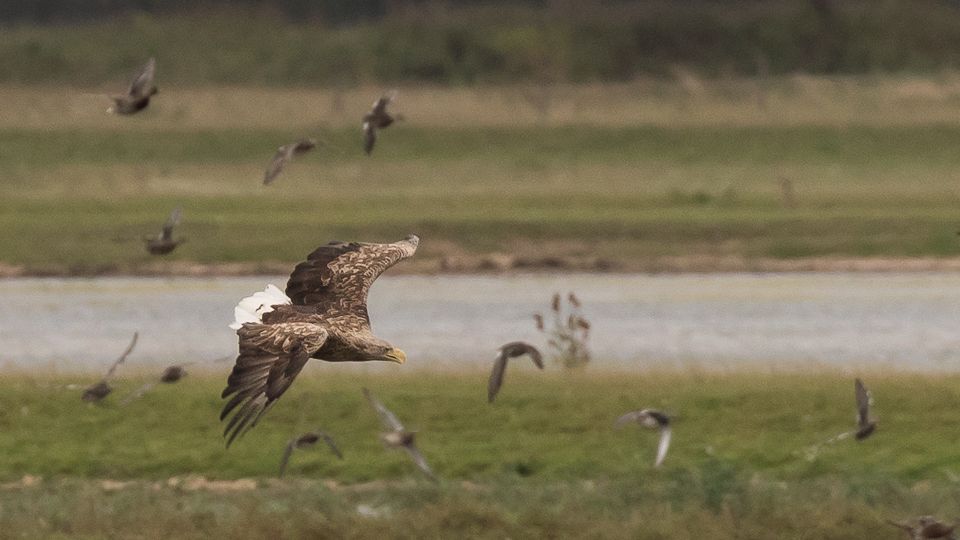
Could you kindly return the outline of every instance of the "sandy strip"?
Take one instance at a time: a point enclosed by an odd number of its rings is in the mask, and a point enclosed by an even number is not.
[[[643,260],[617,261],[594,257],[554,256],[523,258],[500,253],[484,255],[461,255],[411,261],[391,269],[391,274],[420,275],[453,274],[500,274],[520,272],[677,273],[712,273],[765,272],[778,273],[801,272],[949,272],[960,271],[960,257],[943,258],[929,257],[906,258],[902,257],[817,257],[788,259],[754,258],[703,255],[655,257]],[[275,261],[224,263],[201,263],[186,261],[159,261],[135,266],[109,265],[89,268],[17,265],[0,262],[0,278],[28,277],[158,276],[181,276],[200,277],[221,276],[286,275],[296,263]]]

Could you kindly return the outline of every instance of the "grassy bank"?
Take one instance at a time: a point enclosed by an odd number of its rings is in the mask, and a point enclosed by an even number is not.
[[[706,529],[717,538],[764,538],[774,531],[789,538],[897,537],[881,520],[926,513],[950,517],[960,499],[955,439],[949,427],[956,423],[957,378],[885,373],[866,374],[880,426],[875,436],[859,444],[850,439],[810,449],[853,425],[853,378],[836,372],[813,375],[744,373],[536,374],[524,368],[512,373],[495,405],[485,403],[483,374],[336,374],[333,366],[313,367],[247,437],[225,451],[217,419],[221,377],[198,374],[174,386],[162,386],[124,408],[117,401],[141,382],[122,379],[104,405],[81,405],[78,391],[54,376],[8,375],[0,393],[0,526],[36,537],[54,534],[144,536],[163,529],[187,536],[219,534],[261,537],[276,529],[285,538],[304,534],[363,537],[374,533],[412,537],[469,534],[488,537],[541,535],[656,538],[674,530],[676,538],[695,538]],[[437,487],[419,477],[403,454],[385,451],[376,439],[378,422],[359,392],[362,385],[372,388],[410,428],[421,430],[418,444],[442,480]],[[651,469],[657,436],[647,431],[612,429],[612,420],[623,411],[653,406],[675,414],[673,446],[662,469]],[[341,462],[320,449],[295,453],[286,481],[272,481],[285,440],[295,434],[320,427],[335,435],[346,457]]]
[[[949,257],[959,255],[956,178],[960,130],[945,126],[884,128],[739,128],[735,129],[593,128],[442,130],[401,127],[385,134],[375,157],[360,159],[353,130],[327,130],[332,146],[298,160],[272,187],[258,185],[272,148],[292,137],[278,131],[157,132],[116,134],[89,130],[65,132],[0,131],[2,195],[0,202],[0,260],[30,270],[57,273],[128,272],[159,263],[144,253],[139,236],[155,233],[171,208],[182,205],[186,216],[178,233],[189,241],[166,260],[205,263],[296,261],[318,244],[334,238],[389,241],[414,231],[425,238],[417,262],[435,270],[442,260],[499,253],[533,266],[552,258],[581,257],[614,269],[643,269],[660,258],[690,256],[789,259],[808,257]],[[780,182],[791,181],[793,196],[788,204]]]
[[[474,90],[404,89],[397,107],[408,119],[384,132],[373,157],[362,155],[357,120],[378,90],[370,87],[346,93],[336,110],[325,108],[339,99],[330,91],[226,88],[168,89],[142,117],[120,118],[103,115],[98,98],[44,88],[0,88],[14,106],[0,116],[0,259],[3,273],[85,274],[191,272],[192,265],[239,265],[237,271],[281,271],[320,243],[336,238],[386,242],[415,231],[425,239],[411,271],[537,268],[620,270],[780,268],[778,261],[833,259],[952,259],[960,255],[956,236],[960,131],[960,84],[948,74],[938,79],[780,79],[772,86],[767,107],[758,106],[751,81],[716,82],[692,89],[676,84],[564,87],[542,116],[517,86]],[[189,241],[167,259],[149,259],[139,242],[142,235],[154,234],[172,207],[184,206],[182,233]],[[273,186],[260,186],[262,172],[277,146],[308,134],[325,142],[319,149],[296,160]]]

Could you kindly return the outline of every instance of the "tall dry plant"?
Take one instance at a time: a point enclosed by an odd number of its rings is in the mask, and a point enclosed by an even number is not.
[[[539,313],[533,314],[537,330],[545,334],[552,359],[556,363],[567,369],[583,368],[590,362],[590,354],[587,344],[591,325],[581,312],[582,304],[573,292],[567,294],[567,306],[562,305],[561,295],[557,292],[553,295],[549,314],[552,318],[548,325],[543,314]]]

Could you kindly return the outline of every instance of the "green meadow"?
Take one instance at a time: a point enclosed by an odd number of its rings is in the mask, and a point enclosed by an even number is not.
[[[9,273],[69,274],[177,272],[190,265],[236,265],[245,272],[281,268],[330,238],[389,242],[414,231],[424,238],[414,271],[433,271],[482,257],[507,255],[516,267],[562,267],[575,260],[581,269],[654,270],[675,259],[736,260],[744,263],[839,258],[951,258],[960,255],[957,178],[960,140],[960,85],[945,79],[779,79],[769,87],[769,108],[758,108],[752,81],[706,82],[696,93],[677,83],[562,87],[544,116],[538,116],[520,87],[478,89],[402,88],[396,109],[408,118],[383,133],[372,157],[362,155],[357,120],[379,90],[368,88],[343,91],[211,88],[166,90],[143,116],[118,118],[103,114],[99,96],[48,88],[7,88],[0,92],[16,105],[0,119],[0,255]],[[173,206],[184,206],[184,222],[177,232],[188,241],[164,261],[147,257],[139,238],[156,232]],[[320,139],[321,148],[294,161],[274,185],[259,184],[275,147],[306,135]]]
[[[0,531],[21,531],[24,537],[154,537],[159,534],[196,538],[213,535],[247,538],[276,536],[437,538],[454,534],[482,537],[722,538],[800,538],[896,538],[896,530],[882,521],[932,513],[951,520],[960,501],[960,460],[956,453],[958,377],[885,372],[866,373],[880,427],[870,440],[822,443],[854,426],[853,377],[844,373],[645,371],[629,373],[535,373],[524,365],[510,374],[495,404],[485,403],[485,374],[405,372],[400,368],[370,373],[336,373],[330,365],[310,367],[254,430],[225,450],[220,434],[221,378],[211,373],[190,376],[176,385],[162,385],[125,407],[118,402],[145,379],[118,379],[114,393],[98,405],[81,404],[75,384],[88,382],[51,375],[11,375],[3,380],[0,400]],[[402,452],[385,450],[377,439],[379,421],[360,393],[367,386],[412,429],[419,430],[418,445],[441,479],[436,485],[422,477]],[[613,421],[621,412],[651,406],[674,415],[674,440],[663,468],[653,469],[657,433],[631,427],[615,431]],[[281,452],[288,438],[320,427],[335,436],[345,456],[339,461],[322,447],[295,452],[285,479],[275,479]]]

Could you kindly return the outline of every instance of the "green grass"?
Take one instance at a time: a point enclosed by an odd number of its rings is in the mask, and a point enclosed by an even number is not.
[[[22,530],[28,537],[174,534],[188,538],[209,535],[264,537],[273,529],[280,535],[439,537],[452,535],[657,538],[674,529],[677,538],[697,538],[697,530],[710,531],[714,538],[766,538],[772,531],[789,538],[895,537],[881,520],[930,513],[949,519],[960,501],[960,464],[951,427],[958,422],[959,377],[886,373],[867,375],[880,425],[874,437],[859,443],[849,439],[821,447],[814,457],[808,449],[851,427],[854,417],[852,377],[840,374],[653,372],[630,374],[534,374],[525,369],[511,374],[495,405],[486,404],[482,373],[336,373],[331,365],[308,369],[256,428],[227,451],[223,446],[218,419],[220,379],[209,375],[191,376],[175,386],[162,386],[124,408],[116,403],[141,381],[121,379],[103,405],[85,405],[60,377],[10,375],[0,386],[0,481],[15,482],[26,474],[43,477],[32,487],[5,485],[0,491],[0,530]],[[437,487],[421,478],[402,453],[385,450],[376,439],[379,423],[359,391],[367,385],[411,428],[420,430],[418,444],[442,480]],[[657,435],[638,429],[613,430],[611,421],[622,412],[641,407],[658,407],[675,415],[673,445],[662,469],[652,469]],[[346,455],[342,462],[320,449],[295,453],[285,481],[272,480],[286,439],[319,426],[333,434]],[[251,478],[250,485],[196,487],[197,475],[210,481]],[[391,515],[365,518],[356,512],[361,504]]]
[[[433,268],[442,257],[501,252],[534,259],[592,255],[623,269],[646,268],[659,258],[695,255],[752,259],[791,259],[809,257],[946,257],[960,255],[960,242],[955,242],[957,193],[954,173],[960,165],[960,129],[947,125],[869,127],[785,126],[676,128],[645,126],[631,128],[578,126],[493,128],[431,128],[408,124],[385,132],[373,157],[361,155],[356,129],[322,128],[327,146],[298,160],[268,189],[258,183],[275,146],[293,137],[278,129],[54,129],[7,129],[0,131],[0,228],[0,261],[39,272],[137,271],[152,263],[138,244],[140,235],[153,234],[173,206],[184,205],[185,217],[180,233],[190,240],[169,259],[202,263],[296,261],[319,243],[335,238],[389,241],[415,231],[424,237],[420,269]],[[799,206],[784,208],[778,178],[791,178]]]

